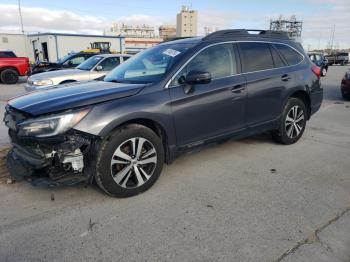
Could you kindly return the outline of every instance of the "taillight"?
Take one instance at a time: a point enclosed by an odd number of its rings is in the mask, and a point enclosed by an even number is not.
[[[319,78],[321,77],[321,68],[317,66],[313,66],[311,69],[314,74]]]

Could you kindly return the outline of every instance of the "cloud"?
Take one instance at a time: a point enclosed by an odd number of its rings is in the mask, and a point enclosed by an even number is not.
[[[27,7],[23,5],[22,10],[25,31],[30,33],[37,32],[58,32],[75,33],[102,34],[104,30],[110,28],[113,22],[129,24],[130,25],[143,25],[154,26],[156,30],[161,24],[176,24],[176,11],[172,17],[166,17],[152,16],[141,14],[135,14],[128,16],[121,16],[112,21],[101,17],[86,15],[81,15],[72,11],[58,10],[51,10],[44,8]],[[302,5],[299,12],[295,13],[297,19],[303,21],[303,31],[302,35],[304,46],[310,45],[314,48],[327,46],[333,29],[333,23],[336,26],[334,44],[343,48],[348,48],[350,44],[350,28],[349,24],[350,10],[350,0],[305,0],[306,4],[317,4],[315,10],[310,13],[303,11]],[[205,9],[198,12],[198,30],[199,34],[204,34],[204,27],[210,27],[214,29],[239,28],[249,28],[268,29],[270,18],[276,18],[281,14],[273,13],[268,14],[259,13],[228,11],[224,11],[213,9]],[[20,32],[20,25],[17,5],[9,4],[0,4],[0,32]],[[280,13],[285,17],[290,17],[292,13]]]
[[[223,29],[232,28],[236,21],[240,18],[240,14],[235,12],[225,12],[217,10],[213,9],[215,10],[204,10],[199,12],[198,17],[198,30],[200,34],[204,34],[204,27],[209,27],[213,29]]]
[[[24,25],[24,30],[27,32],[45,32],[52,31],[56,32],[79,33],[102,33],[104,28],[108,27],[111,23],[103,18],[99,18],[94,16],[82,16],[70,11],[50,10],[44,8],[22,7],[22,14]],[[20,23],[18,11],[18,7],[15,5],[10,5],[0,4],[0,13],[2,14],[0,17],[0,31],[20,31]]]

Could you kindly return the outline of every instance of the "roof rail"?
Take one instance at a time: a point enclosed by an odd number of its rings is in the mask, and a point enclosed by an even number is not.
[[[222,30],[214,32],[210,34],[203,38],[203,40],[210,40],[218,38],[227,38],[243,36],[254,37],[261,37],[268,38],[283,39],[287,40],[290,39],[287,32],[281,31],[267,30],[247,29],[230,29],[226,30]],[[255,33],[250,33],[250,32],[254,32]]]
[[[173,38],[169,38],[162,41],[161,43],[169,42],[183,39],[194,38],[192,37],[171,37]]]

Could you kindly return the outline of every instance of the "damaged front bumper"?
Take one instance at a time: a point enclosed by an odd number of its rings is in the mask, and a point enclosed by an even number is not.
[[[7,158],[7,165],[10,175],[17,180],[26,180],[35,185],[46,185],[51,186],[70,185],[82,182],[90,183],[94,173],[95,162],[95,158],[92,153],[97,151],[99,144],[99,137],[74,130],[70,130],[65,134],[49,138],[35,138],[27,137],[23,138],[17,137],[16,132],[10,129],[9,133],[13,147],[9,152]]]

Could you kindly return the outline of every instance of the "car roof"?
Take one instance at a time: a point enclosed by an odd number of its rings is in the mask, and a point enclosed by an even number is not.
[[[122,57],[120,56],[125,57],[131,57],[131,55],[127,54],[96,54],[93,56],[99,56],[104,58],[109,57]]]

